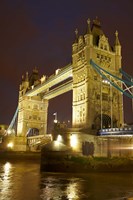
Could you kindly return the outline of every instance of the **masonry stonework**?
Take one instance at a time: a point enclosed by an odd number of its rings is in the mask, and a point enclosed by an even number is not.
[[[123,126],[123,95],[119,91],[114,88],[95,71],[89,62],[92,60],[98,65],[109,72],[119,77],[121,77],[119,70],[121,67],[121,47],[118,36],[117,30],[115,34],[115,40],[114,45],[112,48],[101,27],[100,21],[96,18],[93,22],[92,27],[90,27],[90,20],[87,21],[88,25],[87,32],[84,36],[79,36],[76,29],[76,39],[72,46],[72,58],[73,80],[73,128],[87,128],[91,131],[92,130],[97,130],[102,128],[119,127]]]

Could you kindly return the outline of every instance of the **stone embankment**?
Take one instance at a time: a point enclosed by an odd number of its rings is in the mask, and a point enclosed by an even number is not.
[[[80,173],[99,172],[133,172],[133,160],[128,158],[96,158],[78,157],[73,157],[73,156],[66,159],[60,160],[49,160],[43,161],[43,165],[42,163],[41,168],[42,171],[53,172],[65,172]]]
[[[40,166],[42,171],[51,172],[67,172],[78,173],[99,172],[133,172],[133,161],[131,158],[121,157],[109,157],[111,158],[105,157],[101,157],[83,156],[79,153],[74,152],[72,149],[65,145],[61,143],[54,141],[50,143],[45,145],[41,150],[41,159]]]
[[[42,157],[40,152],[13,152],[9,151],[11,152],[0,152],[0,160],[9,161],[17,161],[15,162],[24,161],[33,161],[38,163],[39,164],[42,171],[51,172],[56,172],[81,173],[100,172],[133,172],[133,158],[120,158],[116,157],[112,158],[99,157],[88,157],[69,155],[64,157],[60,157],[56,156],[51,158],[51,156],[46,158]]]

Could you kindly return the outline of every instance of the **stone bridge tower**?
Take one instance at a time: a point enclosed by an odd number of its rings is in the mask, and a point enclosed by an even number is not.
[[[32,97],[25,95],[26,91],[33,88],[33,87],[37,87],[35,86],[40,83],[38,72],[35,68],[30,78],[28,77],[28,73],[26,73],[26,78],[22,77],[22,83],[20,86],[19,94],[18,111],[18,119],[17,132],[17,136],[25,136],[31,131],[29,130],[33,130],[37,133],[32,133],[35,134],[43,135],[47,133],[47,118],[48,104],[48,100],[44,100],[40,94]]]
[[[91,59],[98,65],[116,76],[121,77],[119,70],[121,67],[121,47],[118,36],[118,32],[115,33],[115,38],[114,47],[111,46],[101,27],[100,21],[96,18],[93,22],[92,26],[90,26],[90,20],[87,21],[88,25],[87,29],[87,33],[83,36],[79,36],[77,30],[75,31],[76,35],[76,39],[72,46],[72,56],[73,78],[73,127],[78,128],[83,128],[91,130],[97,130],[103,128],[118,127],[122,126],[123,122],[123,95],[119,91],[114,88],[96,72],[90,64]]]

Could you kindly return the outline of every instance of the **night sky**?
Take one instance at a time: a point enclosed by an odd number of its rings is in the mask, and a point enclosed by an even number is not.
[[[72,44],[75,38],[75,29],[78,28],[80,34],[85,34],[87,26],[87,19],[90,18],[92,23],[92,21],[96,16],[100,19],[103,31],[108,38],[111,45],[114,45],[115,36],[114,32],[118,29],[120,42],[122,46],[122,65],[124,70],[128,73],[133,76],[133,0],[63,0],[0,0],[0,92],[1,96],[0,101],[0,124],[9,124],[15,112],[18,102],[18,93],[22,75],[28,71],[30,75],[35,65],[39,71],[40,76],[53,74],[56,69],[65,66],[71,62],[71,52]],[[49,125],[53,120],[53,113],[57,112],[59,121],[71,120],[71,102],[72,94],[70,92],[55,98],[57,99],[50,100],[49,107]],[[133,122],[133,114],[131,110],[131,100],[124,98],[125,118],[125,123]]]

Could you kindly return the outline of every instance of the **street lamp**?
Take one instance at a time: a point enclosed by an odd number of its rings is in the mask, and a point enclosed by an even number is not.
[[[54,123],[57,123],[58,122],[57,117],[57,112],[53,114],[55,116],[54,121]]]

